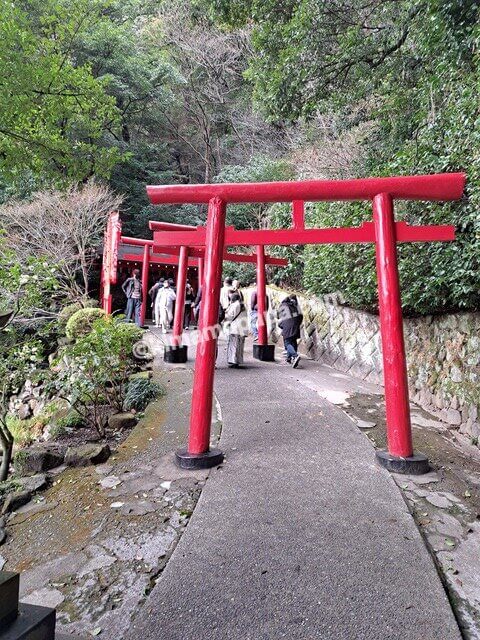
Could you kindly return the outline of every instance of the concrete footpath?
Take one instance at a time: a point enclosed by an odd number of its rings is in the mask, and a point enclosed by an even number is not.
[[[333,371],[305,359],[297,371],[276,363],[258,363],[247,356],[246,369],[228,369],[224,363],[224,348],[221,344],[215,391],[222,410],[223,426],[220,446],[227,456],[223,467],[211,472],[191,520],[162,575],[126,636],[130,640],[311,640],[396,639],[409,640],[459,640],[461,636],[436,569],[396,484],[387,472],[375,464],[373,446],[342,411],[319,395],[311,382]]]

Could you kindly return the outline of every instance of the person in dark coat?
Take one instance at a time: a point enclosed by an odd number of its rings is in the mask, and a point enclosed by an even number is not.
[[[286,363],[291,364],[295,369],[300,361],[300,357],[297,351],[298,341],[300,337],[300,328],[303,320],[303,316],[299,307],[297,298],[294,294],[284,299],[281,303],[278,310],[279,326],[282,332],[285,348],[287,352]]]
[[[184,329],[188,329],[190,326],[191,316],[196,296],[195,296],[193,288],[188,280],[186,286],[185,300],[184,313]]]
[[[151,304],[152,308],[154,307],[155,303],[155,299],[158,292],[160,288],[163,288],[164,278],[160,277],[158,281],[150,288],[149,292],[148,292],[152,302]]]
[[[198,326],[200,313],[200,309],[202,298],[202,287],[201,285],[198,289],[193,305],[194,315],[194,319],[197,326]]]

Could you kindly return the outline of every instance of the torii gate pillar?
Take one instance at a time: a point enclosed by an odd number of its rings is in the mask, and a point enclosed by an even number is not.
[[[400,289],[399,281],[393,199],[389,194],[383,193],[373,198],[373,214],[376,238],[376,257],[379,303],[379,310],[383,357],[388,451],[377,450],[376,455],[380,463],[393,471],[402,473],[426,473],[429,467],[427,457],[420,453],[414,454],[411,431],[410,408]]]
[[[176,463],[183,468],[190,469],[209,468],[223,462],[223,453],[217,449],[210,449],[210,439],[213,398],[214,371],[217,352],[217,340],[220,329],[219,322],[219,305],[224,247],[226,211],[226,203],[217,196],[209,200],[206,233],[206,248],[203,281],[202,303],[200,308],[199,331],[194,376],[188,448],[175,451]]]
[[[274,354],[275,346],[268,344],[268,335],[266,315],[267,311],[266,298],[266,284],[265,261],[265,252],[263,244],[256,247],[257,263],[256,275],[257,293],[257,307],[258,337],[258,343],[253,345],[253,357],[259,360],[272,362],[276,359]]]
[[[182,344],[183,327],[185,307],[186,286],[188,266],[188,247],[182,245],[180,249],[178,267],[176,289],[176,300],[173,330],[172,344],[165,347],[164,354],[164,361],[171,363],[186,363],[188,355],[188,347]]]

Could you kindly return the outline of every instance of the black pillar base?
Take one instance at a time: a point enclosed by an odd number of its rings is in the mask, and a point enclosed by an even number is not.
[[[222,463],[225,455],[218,449],[212,449],[202,454],[190,454],[187,449],[180,449],[175,452],[175,462],[180,468],[192,470],[211,468]]]
[[[253,344],[253,357],[258,360],[263,361],[269,362],[273,362],[275,358],[274,353],[275,349],[275,345],[265,345]]]
[[[380,465],[384,467],[388,470],[395,473],[417,475],[421,475],[429,472],[430,468],[428,460],[424,454],[418,453],[406,458],[397,457],[393,456],[383,449],[376,452],[376,458]]]
[[[164,351],[164,361],[170,363],[186,363],[188,358],[188,346],[165,346]]]

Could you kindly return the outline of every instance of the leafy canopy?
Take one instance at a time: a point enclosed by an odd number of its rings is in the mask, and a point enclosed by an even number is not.
[[[108,77],[95,78],[88,60],[78,64],[75,58],[75,48],[81,34],[101,19],[102,11],[107,3],[101,0],[20,0],[13,3],[8,0],[0,1],[0,111],[0,172],[4,177],[14,180],[29,172],[42,180],[81,180],[94,174],[100,177],[108,176],[113,166],[121,158],[117,148],[104,146],[101,141],[105,127],[113,128],[119,124],[119,112],[113,97],[107,94]]]

